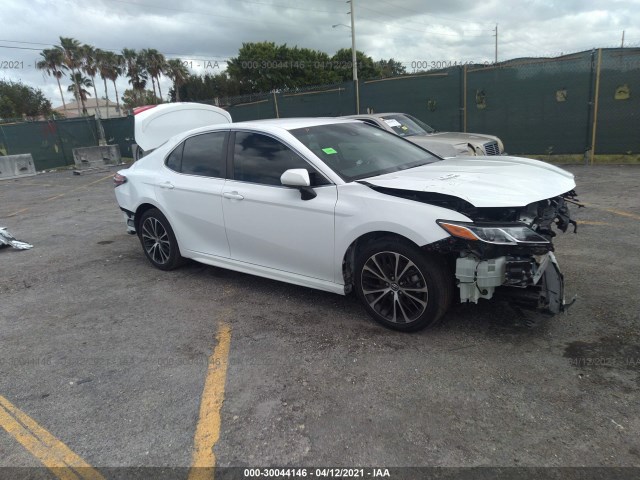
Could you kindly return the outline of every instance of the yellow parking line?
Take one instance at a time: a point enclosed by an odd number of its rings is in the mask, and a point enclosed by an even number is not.
[[[10,214],[5,216],[4,218],[9,218],[17,215],[28,210],[30,208],[26,207],[28,208],[24,208]]]
[[[615,209],[611,209],[603,208],[603,210],[617,215],[632,218],[638,220],[640,220],[640,215],[639,215],[624,211]]]
[[[578,225],[589,225],[606,226],[610,226],[611,224],[606,222],[596,221],[579,220],[578,223]]]
[[[221,322],[217,336],[217,345],[209,358],[208,369],[201,401],[199,416],[194,439],[194,448],[192,458],[192,466],[189,472],[188,480],[213,480],[215,475],[214,469],[216,461],[214,448],[219,438],[221,425],[220,413],[224,399],[224,393],[231,337],[231,329],[226,323]]]
[[[5,398],[0,395],[0,425],[16,440],[52,472],[57,477],[62,480],[105,480],[101,474],[93,468],[45,429],[41,427],[31,418],[12,404]]]
[[[582,203],[589,208],[593,208],[611,213],[617,215],[640,220],[640,215],[629,212],[622,210],[608,208],[602,207],[594,204],[586,203]]]

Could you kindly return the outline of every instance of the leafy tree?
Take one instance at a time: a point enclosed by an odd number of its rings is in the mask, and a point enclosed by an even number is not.
[[[179,97],[184,101],[194,101],[211,100],[216,98],[240,95],[240,86],[226,74],[226,71],[218,74],[190,75],[186,78],[184,83],[180,88]],[[172,101],[175,101],[176,93],[174,89],[170,89],[169,95]]]
[[[164,71],[165,75],[173,81],[176,101],[179,102],[181,101],[180,92],[180,88],[184,85],[186,81],[189,76],[189,71],[180,59],[172,59],[167,61]]]
[[[126,89],[122,97],[123,104],[126,110],[130,110],[138,106],[151,105],[155,104],[157,102],[157,98],[153,91],[148,90],[136,91],[132,89]]]
[[[244,43],[240,49],[237,57],[231,58],[227,65],[227,71],[231,80],[239,85],[240,93],[266,92],[276,89],[293,89],[305,86],[332,83],[338,80],[331,67],[331,59],[326,53],[310,49],[277,45],[273,42],[260,42],[256,43]]]
[[[65,74],[64,72],[67,68],[64,62],[64,58],[61,50],[53,48],[55,49],[44,49],[40,54],[42,60],[38,61],[36,65],[37,69],[45,71],[50,76],[54,77],[57,82],[65,114],[67,111],[66,104],[60,81],[60,80]]]
[[[406,67],[401,63],[391,58],[388,60],[380,59],[377,63],[379,70],[380,68],[380,73],[383,78],[398,76],[406,74]]]
[[[335,53],[331,59],[335,71],[338,76],[340,81],[348,81],[353,80],[352,63],[352,50],[344,48]],[[358,77],[359,80],[364,80],[381,77],[382,72],[378,64],[370,57],[360,51],[356,51],[356,57]]]
[[[41,90],[16,82],[0,80],[0,117],[5,119],[26,117],[28,119],[33,120],[40,116],[50,115],[52,111],[50,102]]]

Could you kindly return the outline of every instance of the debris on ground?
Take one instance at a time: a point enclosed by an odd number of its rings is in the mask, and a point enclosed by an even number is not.
[[[5,227],[0,227],[0,248],[2,248],[10,246],[16,249],[23,250],[29,249],[33,248],[33,245],[18,240],[9,233]]]

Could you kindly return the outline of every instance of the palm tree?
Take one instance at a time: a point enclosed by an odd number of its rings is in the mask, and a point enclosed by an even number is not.
[[[105,97],[107,104],[107,119],[110,115],[109,104],[109,98],[108,94],[107,81],[109,73],[109,67],[110,67],[108,54],[112,53],[97,48],[95,51],[95,55],[97,68],[97,72],[103,80],[104,86]]]
[[[176,102],[180,102],[180,87],[185,83],[189,73],[188,69],[186,67],[180,59],[171,59],[166,62],[166,66],[164,72],[173,82],[174,86],[174,90],[176,95]]]
[[[49,76],[53,76],[56,80],[58,85],[65,114],[67,113],[67,108],[60,82],[61,77],[65,75],[64,71],[67,67],[63,64],[63,56],[61,51],[57,49],[44,49],[40,54],[43,60],[37,61],[36,68],[40,70],[44,70]]]
[[[63,63],[71,71],[74,82],[83,76],[78,77],[75,73],[80,73],[80,69],[82,64],[82,58],[80,50],[81,46],[78,40],[68,37],[60,37],[60,45],[55,47],[56,49],[60,50],[63,56]],[[81,95],[80,99],[82,103],[82,113],[86,112],[86,107]],[[75,89],[75,93],[81,90],[80,84],[76,84]],[[81,114],[80,108],[80,104],[78,104],[78,113]]]
[[[116,83],[117,78],[122,74],[122,69],[124,62],[122,56],[110,51],[96,49],[96,55],[99,73],[104,82],[105,96],[107,100],[107,117],[109,117],[109,110],[108,106],[109,102],[107,83],[107,80],[112,81],[115,92],[116,100],[116,108],[117,112],[120,112],[120,105]]]
[[[162,103],[162,94],[159,79],[160,76],[163,72],[166,62],[164,55],[155,49],[144,49],[141,53],[145,61],[147,71],[151,77],[154,96],[156,95],[155,90],[155,83],[158,87],[158,96]]]
[[[122,52],[122,56],[124,60],[124,64],[126,67],[126,73],[129,78],[129,82],[132,86],[136,102],[141,98],[143,89],[145,89],[147,80],[147,74],[143,58],[135,50],[126,48]]]
[[[96,110],[100,118],[101,116],[101,112],[99,106],[99,99],[95,84],[95,77],[98,72],[98,62],[95,48],[85,43],[80,50],[82,58],[82,68],[87,75],[91,78],[91,83],[93,87],[95,101],[96,103]]]
[[[81,72],[76,72],[72,76],[73,83],[68,87],[68,91],[73,93],[76,100],[82,103],[83,107],[83,113],[86,114],[87,113],[85,105],[85,102],[91,94],[83,87],[90,87],[94,84],[88,78],[83,76]]]

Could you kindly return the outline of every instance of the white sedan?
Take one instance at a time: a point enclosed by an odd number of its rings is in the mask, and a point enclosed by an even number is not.
[[[512,294],[512,300],[556,313],[564,309],[563,279],[552,251],[553,227],[565,231],[571,223],[567,204],[575,198],[573,174],[539,161],[509,157],[472,157],[444,160],[395,135],[355,120],[295,118],[213,125],[178,134],[114,177],[115,193],[130,233],[138,235],[148,260],[162,271],[176,268],[187,258],[207,264],[344,295],[355,291],[368,313],[381,324],[398,330],[414,331],[436,324],[446,312],[455,293],[463,303],[492,298],[494,293]]]

